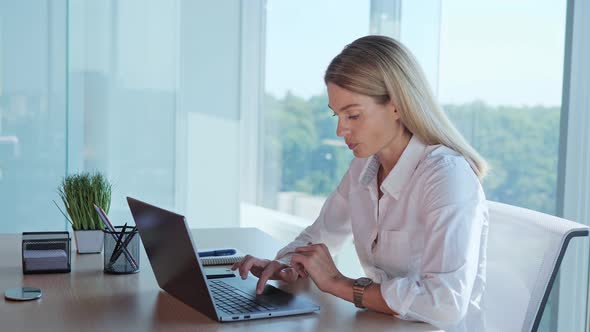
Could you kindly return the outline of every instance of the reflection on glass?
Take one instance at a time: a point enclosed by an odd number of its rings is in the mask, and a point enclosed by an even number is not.
[[[28,230],[36,230],[63,229],[65,222],[51,201],[55,194],[56,185],[65,172],[65,90],[65,70],[55,70],[62,67],[65,54],[65,1],[37,2],[28,2],[0,0],[0,209],[2,213],[0,220],[0,232],[20,232]]]
[[[174,175],[176,86],[175,82],[177,49],[174,42],[177,26],[176,1],[158,1],[90,2],[79,0],[71,0],[69,29],[70,69],[70,89],[69,93],[71,141],[69,156],[71,168],[98,169],[106,173],[113,184],[113,193],[111,211],[112,218],[119,224],[129,221],[130,217],[125,199],[125,195],[134,195],[168,207],[174,206]]]

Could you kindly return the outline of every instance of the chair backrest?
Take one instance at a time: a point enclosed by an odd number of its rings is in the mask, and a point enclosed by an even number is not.
[[[487,271],[484,301],[488,331],[536,331],[538,326],[554,280],[570,239],[577,236],[588,236],[588,226],[539,212],[500,203],[488,201],[490,215],[487,254]]]

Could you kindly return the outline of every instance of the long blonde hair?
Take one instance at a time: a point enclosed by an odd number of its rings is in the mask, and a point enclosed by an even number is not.
[[[391,101],[400,114],[401,121],[404,125],[413,135],[417,135],[423,142],[429,145],[441,144],[461,154],[468,162],[480,180],[484,178],[488,170],[487,163],[472,146],[468,143],[451,122],[435,99],[431,89],[419,65],[409,50],[399,42],[390,37],[372,35],[360,38],[345,47],[342,52],[332,60],[326,71],[324,79],[326,84],[330,82],[353,92],[373,97],[377,103],[384,104]]]

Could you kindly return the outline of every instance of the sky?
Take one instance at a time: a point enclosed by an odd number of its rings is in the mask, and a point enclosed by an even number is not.
[[[466,103],[478,100],[494,105],[531,106],[535,105],[556,106],[561,105],[566,0],[493,0],[412,0],[402,2],[401,40],[416,56],[423,67],[441,103]],[[359,37],[369,34],[370,0],[299,0],[295,1],[267,0],[266,78],[266,90],[276,96],[281,97],[288,91],[305,98],[325,92],[323,73],[329,62],[347,44]]]

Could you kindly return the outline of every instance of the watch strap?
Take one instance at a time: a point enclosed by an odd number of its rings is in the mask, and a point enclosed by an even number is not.
[[[363,305],[363,301],[364,293],[366,288],[374,282],[371,279],[367,278],[358,278],[353,284],[353,302],[357,308],[365,308]]]
[[[357,308],[365,308],[362,304],[363,297],[364,293],[364,288],[366,287],[357,286],[353,286],[353,302]]]

